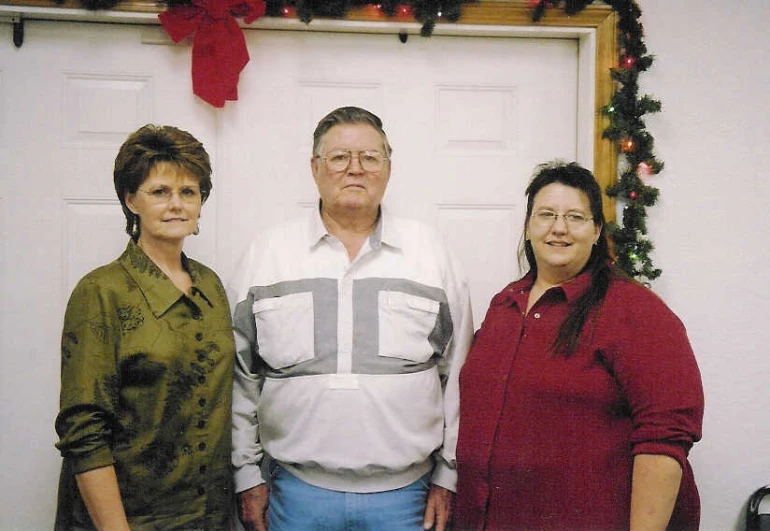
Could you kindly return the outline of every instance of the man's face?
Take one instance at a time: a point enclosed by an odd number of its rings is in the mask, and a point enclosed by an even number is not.
[[[359,154],[363,152],[385,155],[385,149],[382,136],[375,128],[367,124],[338,124],[329,129],[321,139],[318,156],[311,159],[311,168],[325,211],[332,213],[353,214],[376,214],[385,192],[391,171],[390,160],[385,160],[379,171],[369,171],[363,168]],[[334,171],[330,166],[334,164],[329,155],[343,155],[347,152],[351,153],[349,164],[343,169]]]

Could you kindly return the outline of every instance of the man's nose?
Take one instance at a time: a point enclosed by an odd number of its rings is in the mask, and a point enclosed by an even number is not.
[[[363,168],[360,161],[360,154],[351,154],[350,163],[348,167],[349,172],[359,173],[363,173]]]

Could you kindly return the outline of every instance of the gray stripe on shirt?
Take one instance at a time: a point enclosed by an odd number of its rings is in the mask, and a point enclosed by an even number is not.
[[[352,372],[359,374],[404,374],[424,371],[436,365],[437,359],[444,351],[452,335],[453,327],[446,295],[442,289],[399,278],[366,278],[353,281],[353,349]],[[250,288],[246,299],[237,305],[235,315],[236,327],[254,347],[253,352],[258,356],[257,334],[252,308],[255,301],[294,294],[311,292],[313,296],[314,328],[314,358],[278,370],[268,366],[263,362],[259,363],[266,377],[283,378],[313,375],[334,374],[337,370],[337,351],[338,283],[336,279],[322,278],[280,282],[269,286],[257,286]],[[434,326],[427,339],[433,350],[433,357],[422,363],[405,358],[380,356],[379,333],[379,294],[384,291],[399,292],[432,300],[439,303],[439,309]]]

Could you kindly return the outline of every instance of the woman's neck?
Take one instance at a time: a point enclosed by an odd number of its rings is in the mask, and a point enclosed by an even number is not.
[[[141,235],[137,244],[150,259],[165,273],[170,277],[175,274],[184,271],[181,258],[182,250],[182,242],[176,243],[170,243],[157,240],[144,240]]]

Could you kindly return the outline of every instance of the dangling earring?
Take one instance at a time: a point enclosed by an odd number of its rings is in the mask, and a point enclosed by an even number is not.
[[[134,215],[133,218],[133,223],[131,233],[132,237],[136,238],[139,234],[139,225],[140,219],[138,215]]]
[[[198,235],[200,232],[200,226],[199,221],[197,224],[196,222],[196,227],[192,234],[194,235]]]

